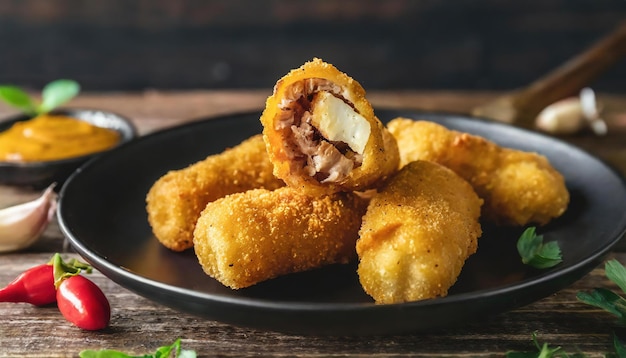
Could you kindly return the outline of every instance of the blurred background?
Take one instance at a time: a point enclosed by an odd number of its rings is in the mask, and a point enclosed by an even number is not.
[[[199,89],[224,88],[270,88],[282,74],[315,56],[330,62],[359,81],[367,89],[433,89],[494,90],[509,89],[525,85],[574,56],[626,19],[626,0],[539,0],[517,1],[495,0],[346,0],[342,1],[264,0],[0,0],[0,83],[39,88],[51,80],[59,78],[74,78],[87,90]],[[626,93],[626,61],[622,61],[592,84],[597,91]]]

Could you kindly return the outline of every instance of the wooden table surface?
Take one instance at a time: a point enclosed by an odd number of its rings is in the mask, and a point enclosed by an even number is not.
[[[24,304],[0,303],[0,357],[73,357],[84,349],[115,349],[135,354],[152,353],[157,347],[168,344],[181,337],[184,348],[195,350],[200,357],[279,356],[295,356],[316,357],[325,356],[434,357],[502,357],[508,351],[532,351],[531,333],[536,331],[540,340],[563,348],[569,353],[583,352],[594,358],[612,351],[612,332],[624,332],[609,314],[578,302],[575,296],[576,292],[600,287],[617,288],[606,279],[602,265],[568,288],[527,306],[480,321],[437,332],[388,336],[362,337],[310,337],[255,330],[208,320],[167,308],[135,294],[96,272],[91,278],[101,287],[111,302],[112,316],[110,327],[98,332],[81,331],[65,321],[54,307],[35,307]],[[268,90],[246,91],[205,91],[84,94],[70,103],[69,107],[89,107],[112,110],[130,117],[142,135],[186,122],[216,115],[262,109]],[[593,153],[617,169],[622,175],[626,175],[626,95],[599,94],[609,126],[609,135],[602,137],[586,134],[562,138]],[[375,107],[439,110],[466,113],[474,106],[495,98],[495,93],[431,92],[374,92],[368,97]],[[76,256],[66,244],[57,224],[53,222],[35,245],[25,251],[0,254],[0,285],[4,285],[29,267],[48,261],[54,252],[64,252],[67,257]],[[0,208],[34,197],[38,193],[28,188],[0,186]],[[626,264],[626,252],[619,243],[610,255]],[[0,119],[14,112],[0,105]]]

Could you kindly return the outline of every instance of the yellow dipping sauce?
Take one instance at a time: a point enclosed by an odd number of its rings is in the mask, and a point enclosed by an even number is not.
[[[117,131],[96,126],[84,121],[74,118],[61,115],[41,115],[29,120],[17,122],[9,129],[0,133],[0,161],[17,162],[47,161],[71,158],[105,150],[115,146],[120,140],[120,135]]]

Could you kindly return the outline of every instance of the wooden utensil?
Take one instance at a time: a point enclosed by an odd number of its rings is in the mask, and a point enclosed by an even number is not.
[[[526,87],[515,90],[508,94],[473,109],[472,115],[504,122],[527,128],[533,128],[535,119],[539,112],[551,103],[577,93],[599,75],[621,59],[626,53],[626,21],[612,32],[581,53],[546,75],[536,80]]]

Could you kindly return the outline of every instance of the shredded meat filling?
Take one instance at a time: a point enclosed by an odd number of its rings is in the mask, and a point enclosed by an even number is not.
[[[279,118],[275,123],[275,129],[282,131],[286,149],[290,158],[301,162],[303,171],[321,183],[334,182],[339,183],[347,177],[353,168],[360,166],[362,162],[362,155],[352,151],[346,143],[330,141],[322,136],[320,132],[311,123],[311,102],[315,93],[323,91],[328,92],[352,106],[345,98],[341,87],[329,81],[319,78],[312,78],[294,83],[288,89],[286,97],[281,101]]]

